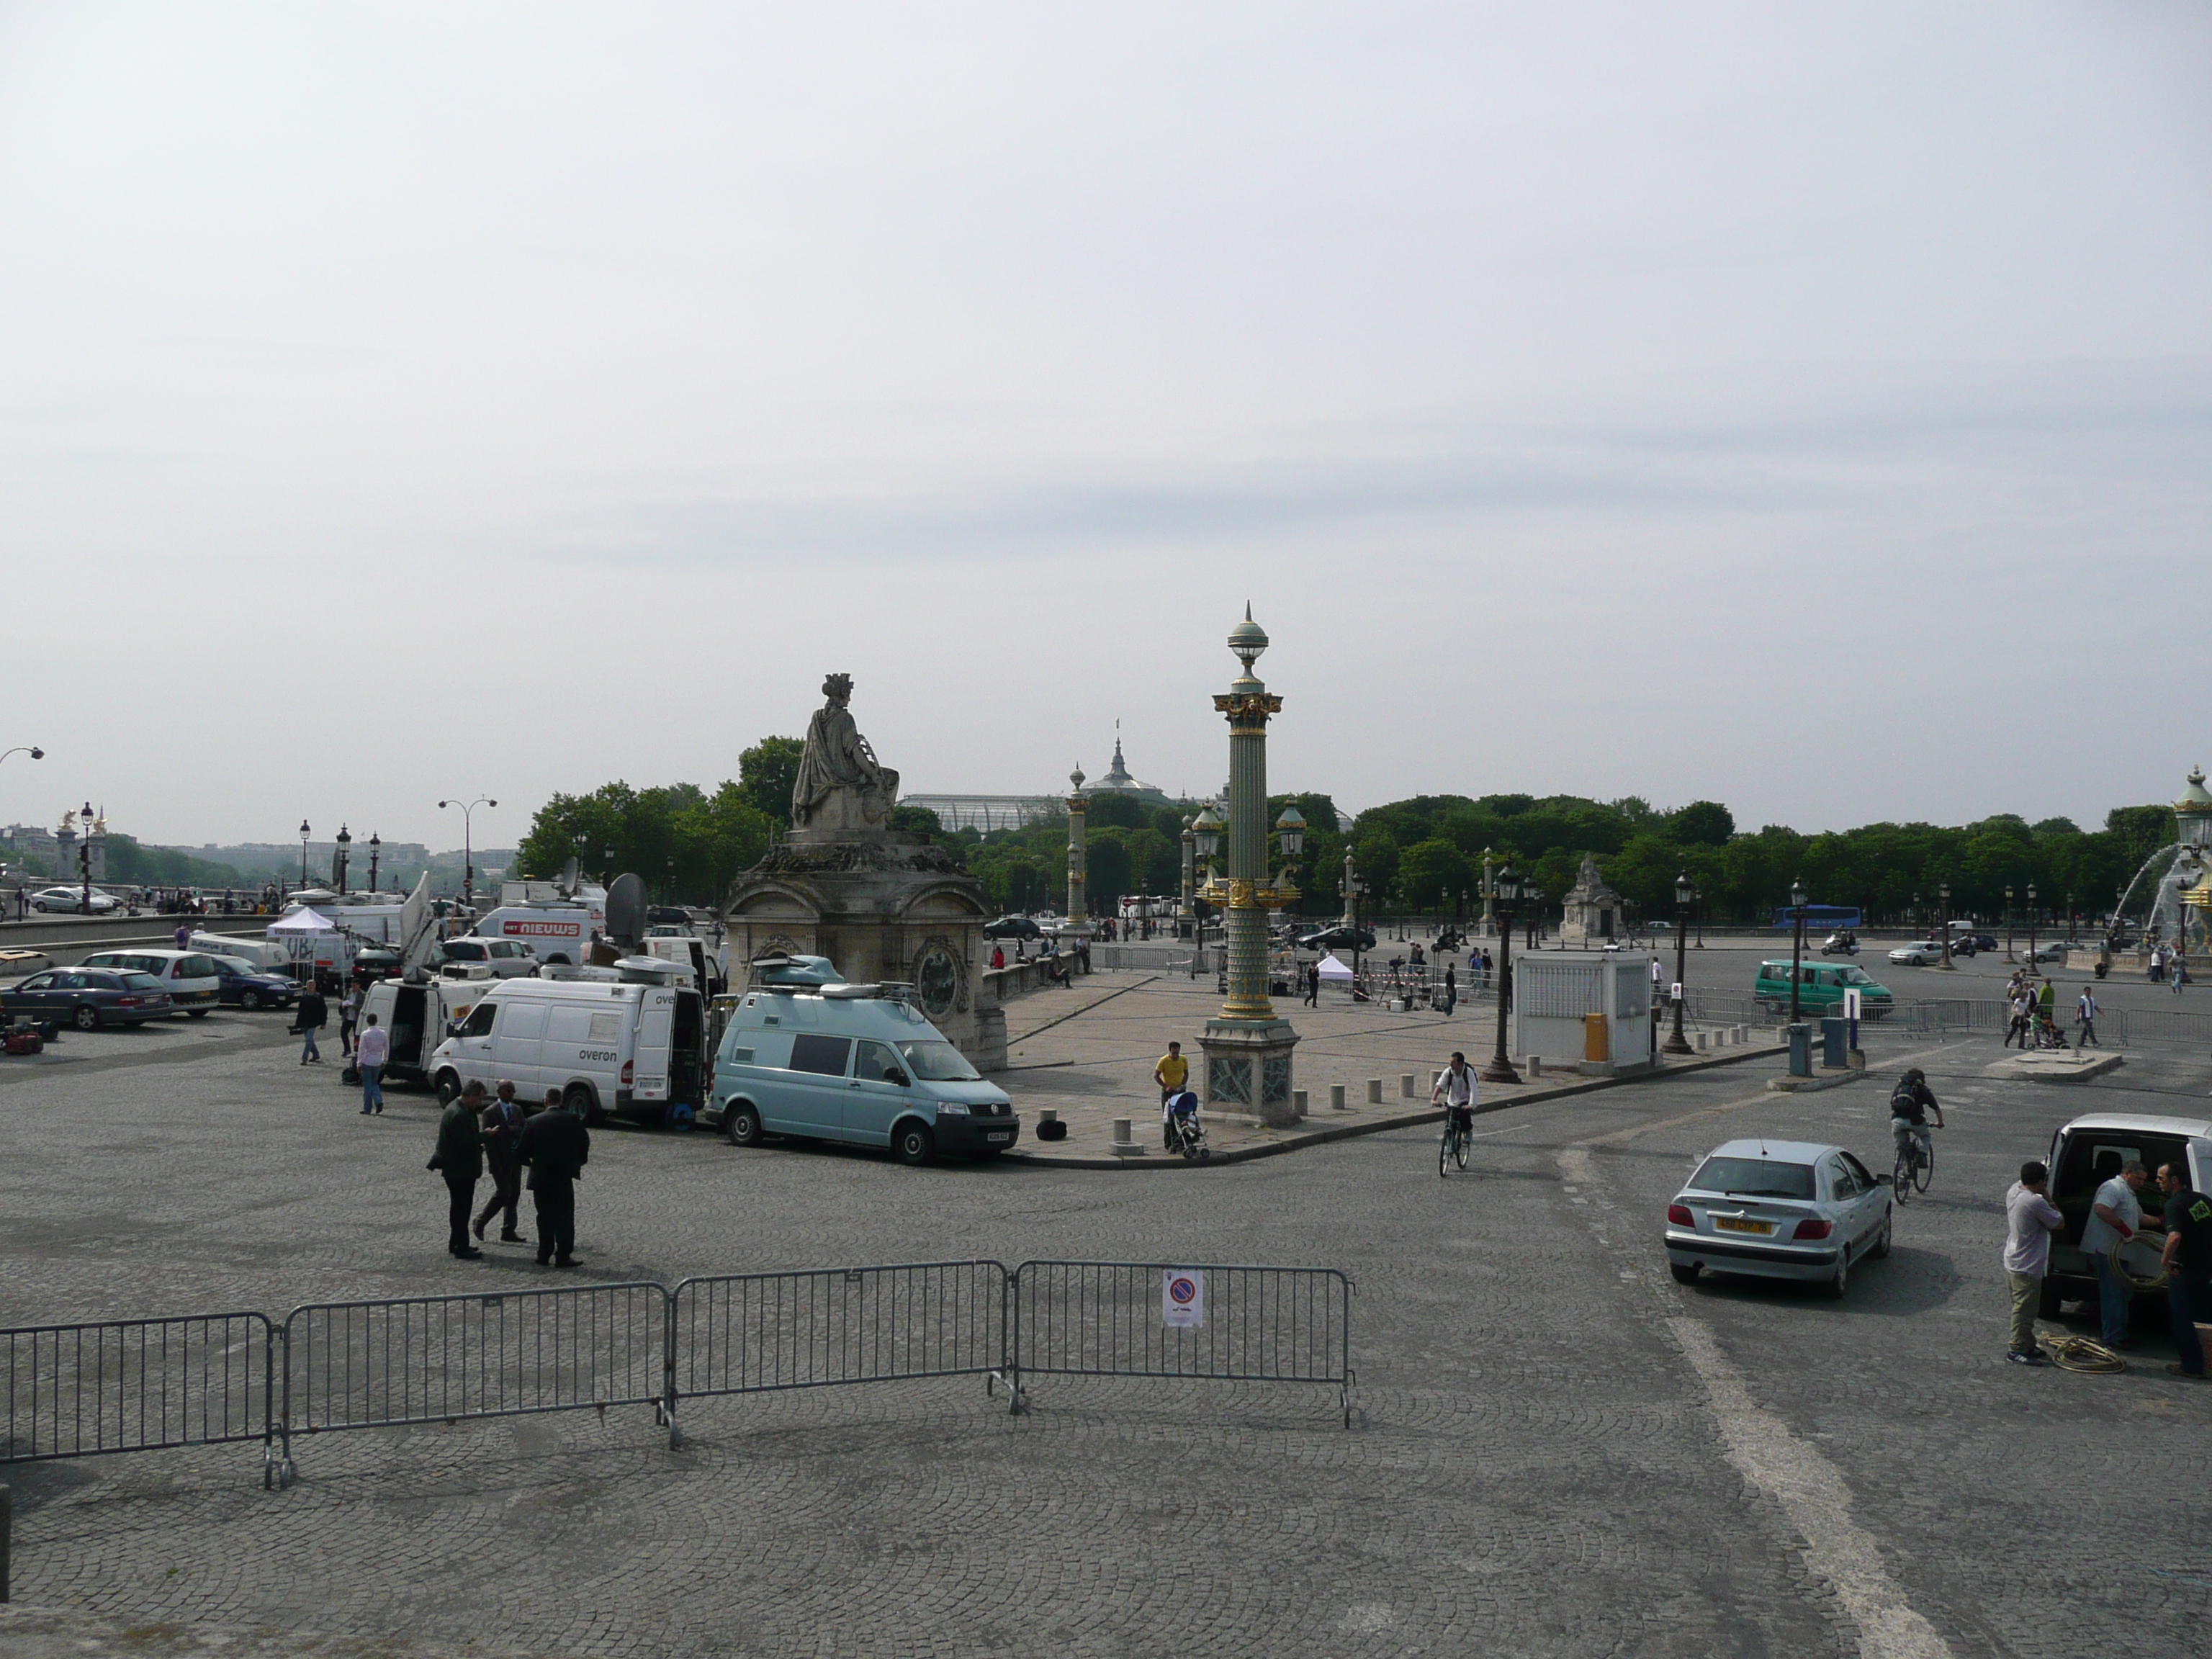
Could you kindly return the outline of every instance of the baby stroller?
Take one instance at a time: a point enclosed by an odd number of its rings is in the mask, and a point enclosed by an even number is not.
[[[1164,1145],[1170,1152],[1180,1152],[1188,1161],[1210,1158],[1210,1147],[1206,1146],[1205,1127],[1198,1115],[1199,1102],[1195,1093],[1187,1090],[1170,1097],[1163,1107]]]
[[[2036,1016],[2033,1031],[2034,1046],[2040,1049],[2067,1049],[2070,1046],[2051,1017],[2039,1012]]]

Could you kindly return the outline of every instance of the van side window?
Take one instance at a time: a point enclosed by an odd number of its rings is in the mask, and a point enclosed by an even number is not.
[[[903,1074],[904,1070],[896,1054],[884,1043],[865,1040],[860,1043],[854,1066],[854,1076],[860,1080],[883,1082],[887,1080],[885,1073],[895,1070]]]
[[[491,1033],[497,1013],[497,1005],[487,1002],[480,1005],[471,1012],[463,1031],[463,1035],[479,1037]]]
[[[611,1012],[594,1012],[591,1015],[587,1041],[596,1043],[616,1042],[620,1037],[621,1015]]]
[[[794,1036],[790,1070],[839,1077],[844,1076],[853,1041],[849,1038],[826,1036],[814,1034],[800,1034]]]

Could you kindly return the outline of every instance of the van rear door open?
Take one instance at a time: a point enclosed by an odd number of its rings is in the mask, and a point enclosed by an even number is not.
[[[677,988],[655,986],[646,989],[639,1015],[631,1097],[636,1102],[663,1102],[671,1098],[671,1079],[676,1007],[681,993]]]

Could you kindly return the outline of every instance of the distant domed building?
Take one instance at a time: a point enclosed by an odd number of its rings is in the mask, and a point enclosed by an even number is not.
[[[1126,764],[1117,727],[1112,762],[1106,775],[1082,785],[1079,793],[1087,797],[1116,795],[1129,798],[1149,808],[1171,807],[1180,804],[1158,787],[1133,777]]]

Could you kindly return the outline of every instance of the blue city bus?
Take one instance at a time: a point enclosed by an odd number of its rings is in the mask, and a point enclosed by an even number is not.
[[[1808,904],[1803,908],[1804,925],[1808,933],[1857,929],[1862,924],[1862,911],[1856,907]],[[1790,907],[1780,907],[1775,911],[1774,927],[1784,931],[1792,930],[1796,919]]]

